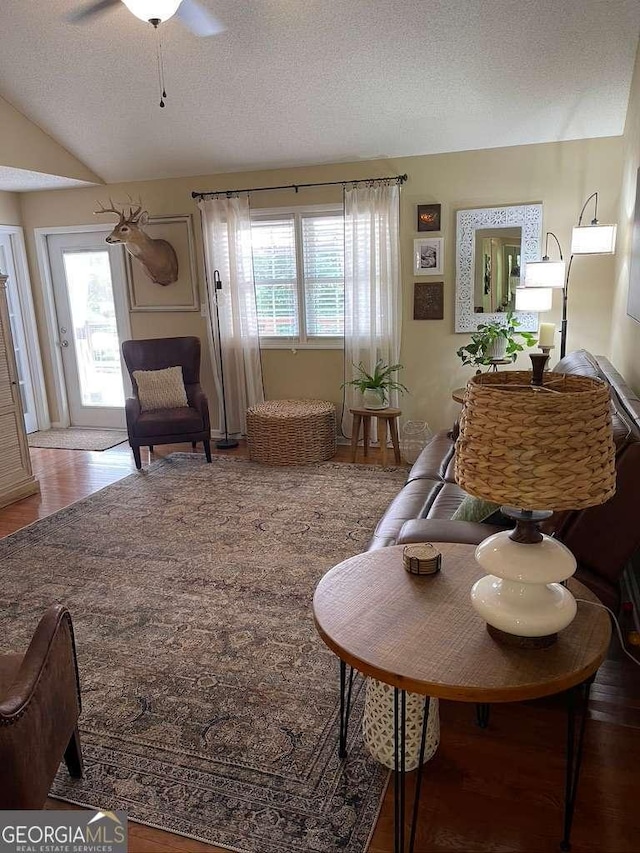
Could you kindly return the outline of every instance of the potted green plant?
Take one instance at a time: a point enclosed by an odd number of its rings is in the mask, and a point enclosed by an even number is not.
[[[480,324],[475,332],[471,336],[471,343],[458,349],[457,354],[462,360],[463,365],[489,365],[497,359],[505,359],[514,362],[518,352],[524,351],[524,345],[531,346],[536,343],[536,336],[532,333],[519,330],[520,322],[511,311],[504,315],[505,319]]]
[[[388,404],[388,395],[390,391],[395,390],[404,393],[408,389],[393,376],[404,366],[400,364],[388,365],[382,360],[378,360],[371,374],[367,372],[362,362],[354,367],[358,375],[354,379],[344,382],[341,388],[350,385],[355,387],[363,394],[363,406],[368,409],[379,409],[386,408]]]

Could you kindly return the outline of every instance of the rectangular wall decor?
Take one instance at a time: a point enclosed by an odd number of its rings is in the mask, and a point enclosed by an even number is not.
[[[442,320],[444,317],[444,283],[441,281],[437,282],[414,282],[414,297],[413,320]]]
[[[143,230],[152,238],[166,240],[174,247],[178,260],[178,279],[174,283],[164,286],[153,282],[147,275],[139,262],[126,252],[126,261],[130,306],[131,312],[160,312],[193,311],[200,310],[192,217],[188,215],[165,216],[151,217]]]
[[[443,258],[444,238],[440,237],[427,237],[414,240],[414,275],[442,275],[443,271]]]
[[[441,230],[441,204],[426,204],[417,206],[417,228],[418,232],[436,232]]]

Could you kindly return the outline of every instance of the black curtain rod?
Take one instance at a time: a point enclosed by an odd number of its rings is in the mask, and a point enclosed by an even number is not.
[[[247,188],[248,189],[225,190],[200,192],[192,191],[192,198],[203,198],[208,196],[223,195],[230,197],[236,194],[257,192],[275,190],[283,190],[294,189],[296,193],[302,188],[306,188],[324,186],[333,186],[374,182],[381,181],[395,181],[401,185],[408,179],[408,175],[406,174],[386,177],[362,179],[298,184],[293,184],[280,186]]]

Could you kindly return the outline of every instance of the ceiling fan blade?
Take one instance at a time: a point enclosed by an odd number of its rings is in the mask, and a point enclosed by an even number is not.
[[[226,28],[221,22],[212,15],[195,0],[182,0],[176,14],[183,24],[191,30],[196,35],[202,37],[209,37],[223,32]]]
[[[106,12],[120,4],[120,0],[95,0],[97,1],[78,9],[67,16],[67,20],[72,23],[81,23],[99,14]]]

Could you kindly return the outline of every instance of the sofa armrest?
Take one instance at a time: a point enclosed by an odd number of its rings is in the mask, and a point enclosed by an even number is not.
[[[137,397],[128,397],[125,402],[125,408],[127,428],[128,434],[130,438],[134,438],[136,434],[135,426],[141,413],[141,408],[140,403]]]
[[[53,717],[63,717],[66,709],[74,723],[81,709],[80,690],[73,629],[69,611],[62,605],[53,605],[44,613],[7,694],[0,697],[0,725],[7,726],[19,721],[30,704],[37,704],[52,710]],[[31,716],[40,716],[34,711]]]
[[[444,519],[419,519],[408,521],[403,524],[397,539],[397,544],[404,544],[416,542],[442,542],[466,544],[478,544],[491,535],[505,529],[498,526],[472,522]]]
[[[210,429],[210,420],[208,404],[208,400],[206,395],[199,384],[190,384],[185,386],[189,405],[197,410],[200,414],[202,418],[205,431]]]

